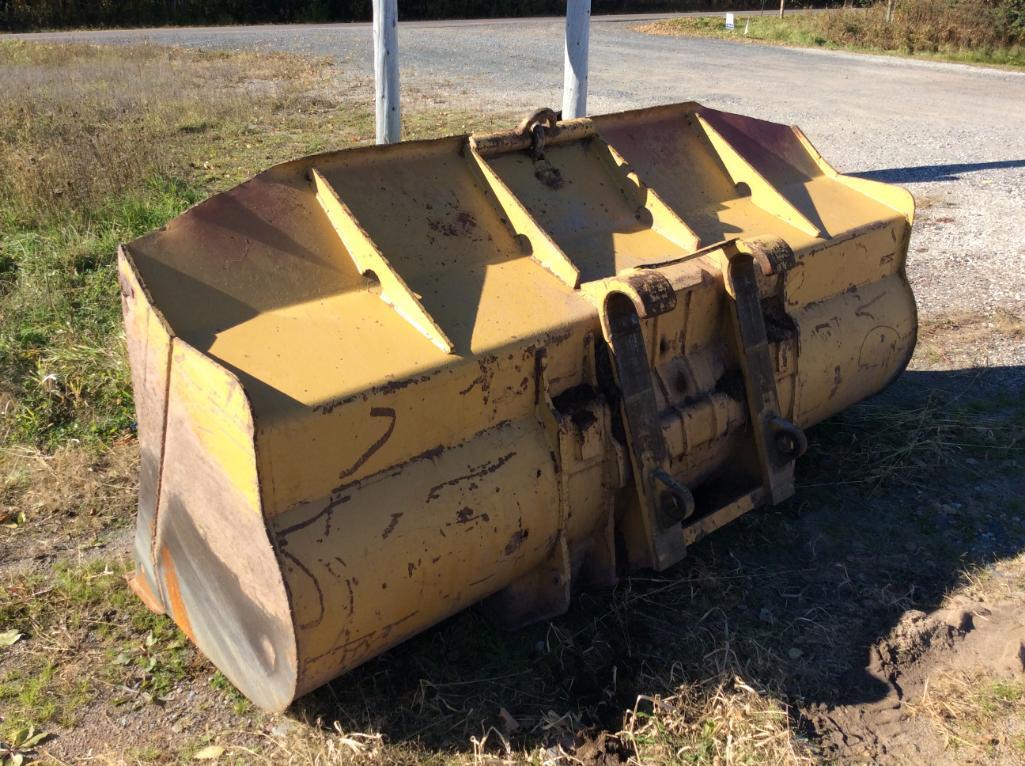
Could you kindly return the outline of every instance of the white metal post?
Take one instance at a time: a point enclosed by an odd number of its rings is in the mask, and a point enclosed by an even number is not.
[[[373,24],[376,113],[376,139],[378,144],[393,143],[401,141],[401,129],[397,23],[398,19],[397,0],[373,0]]]
[[[567,0],[565,36],[565,53],[564,90],[562,112],[562,119],[566,120],[586,116],[586,106],[588,83],[588,47],[591,0]]]

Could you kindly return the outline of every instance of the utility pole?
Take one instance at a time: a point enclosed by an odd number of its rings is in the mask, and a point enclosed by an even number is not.
[[[395,143],[401,140],[401,127],[397,23],[398,19],[397,0],[373,0],[373,24],[376,113],[376,140],[378,144]]]
[[[562,111],[562,119],[566,120],[586,116],[587,111],[586,106],[588,83],[588,58],[589,26],[591,10],[591,0],[567,0],[565,35],[564,88]]]

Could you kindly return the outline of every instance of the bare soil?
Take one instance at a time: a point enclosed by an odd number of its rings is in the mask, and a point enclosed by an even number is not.
[[[974,741],[961,740],[952,748],[951,731],[938,730],[932,718],[920,714],[929,704],[929,684],[951,673],[977,675],[1020,682],[1025,666],[1025,616],[1019,603],[994,604],[958,597],[950,607],[928,614],[918,610],[906,611],[888,637],[872,645],[865,674],[886,693],[875,701],[809,709],[806,714],[815,732],[821,737],[823,753],[844,762],[866,761],[879,764],[935,763],[939,764],[991,763],[996,747],[1011,745],[1000,762],[1019,762],[1014,757],[1014,741],[1020,742],[1024,722],[1018,717],[1004,721]]]

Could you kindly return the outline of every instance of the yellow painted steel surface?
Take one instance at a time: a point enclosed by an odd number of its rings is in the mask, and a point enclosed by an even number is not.
[[[561,613],[573,588],[608,586],[627,570],[668,567],[682,557],[688,544],[761,503],[780,501],[793,492],[792,468],[804,445],[802,429],[880,390],[904,368],[915,342],[916,314],[904,267],[914,203],[902,189],[838,175],[797,130],[687,103],[488,135],[354,149],[284,163],[196,207],[120,250],[119,266],[142,454],[135,588],[153,609],[166,610],[239,689],[264,709],[281,709],[297,697],[472,603],[488,598],[496,616],[511,626]]]

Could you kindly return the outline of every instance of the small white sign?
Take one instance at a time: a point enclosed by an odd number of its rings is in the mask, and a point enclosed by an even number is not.
[[[725,14],[725,28],[731,30],[735,29],[735,19],[733,13],[730,12]]]

